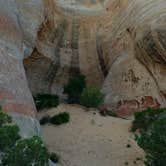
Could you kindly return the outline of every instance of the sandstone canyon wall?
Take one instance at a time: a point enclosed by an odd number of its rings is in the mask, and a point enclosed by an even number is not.
[[[86,75],[88,85],[96,85],[101,87],[106,96],[105,105],[120,112],[128,112],[143,109],[147,107],[154,107],[165,106],[165,67],[165,42],[166,38],[165,30],[166,8],[166,0],[156,0],[119,0],[97,1],[84,0],[72,1],[65,1],[61,0],[55,1],[52,0],[47,3],[46,17],[38,34],[38,38],[36,46],[33,53],[29,58],[25,59],[25,66],[30,87],[33,93],[42,92],[48,92],[62,94],[63,88],[63,84],[65,84],[69,77],[78,72]]]
[[[106,102],[119,103],[114,105],[118,109],[123,112],[133,110],[143,109],[147,107],[152,107],[165,106],[165,74],[166,70],[165,66],[166,40],[166,31],[165,27],[166,13],[166,1],[162,0],[155,1],[153,0],[143,1],[145,0],[137,0],[133,1],[121,1],[125,3],[121,5],[122,10],[113,19],[111,24],[107,28],[108,31],[105,34],[102,41],[101,41],[104,52],[109,58],[109,73],[103,84],[103,90],[107,93]]]
[[[39,92],[56,93],[63,97],[62,93],[63,89],[63,85],[67,82],[68,78],[77,73],[81,73],[85,75],[89,86],[92,85],[100,86],[102,90],[106,95],[105,106],[116,110],[120,113],[128,113],[148,107],[153,107],[166,106],[166,80],[165,76],[166,72],[166,0],[160,0],[93,0],[30,0],[26,1],[18,0],[13,1],[7,0],[0,0],[1,11],[0,16],[0,32],[1,36],[0,41],[0,54],[1,58],[0,63],[0,101],[5,111],[9,111],[35,116],[35,109],[32,98],[31,92],[34,94]]]
[[[38,134],[38,125],[36,121],[33,117],[35,117],[35,108],[30,90],[29,89],[27,81],[23,64],[23,60],[26,56],[30,55],[34,47],[38,30],[44,17],[43,14],[44,7],[43,2],[39,0],[35,1],[31,0],[26,1],[18,0],[0,0],[0,104],[5,112],[12,112],[14,118],[21,128],[21,134],[26,137],[34,134]]]

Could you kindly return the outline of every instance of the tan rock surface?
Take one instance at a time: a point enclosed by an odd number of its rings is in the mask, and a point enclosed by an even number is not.
[[[25,74],[23,63],[23,58],[31,53],[33,49],[39,28],[43,19],[43,5],[42,1],[35,1],[31,0],[27,1],[18,0],[14,1],[8,0],[0,0],[0,60],[0,103],[5,111],[16,112],[29,115],[34,116],[35,112],[35,108],[33,102],[31,93],[28,86],[27,80]]]
[[[153,98],[153,100],[157,102],[157,106],[165,106],[165,71],[165,38],[166,0],[152,0],[148,1],[140,0],[123,0],[98,1],[79,1],[49,0],[45,5],[45,19],[39,32],[36,47],[40,57],[35,59],[34,54],[23,62],[24,62],[30,87],[33,93],[42,92],[49,92],[61,94],[63,85],[67,82],[68,78],[76,73],[80,72],[86,76],[88,85],[97,85],[101,87],[106,96],[105,105],[110,108],[120,110],[117,103],[127,100],[131,102],[135,100],[139,102],[148,96]],[[135,107],[135,111],[147,107],[147,102],[145,106]],[[41,75],[40,79],[35,75]],[[38,63],[41,58],[42,62]]]
[[[4,111],[12,113],[13,118],[20,128],[20,134],[24,137],[29,137],[33,135],[40,135],[40,130],[38,122],[34,119],[36,110],[29,87],[27,81],[23,64],[23,58],[31,54],[35,44],[37,33],[42,22],[44,16],[43,11],[44,6],[41,0],[34,1],[34,0],[23,1],[21,0],[0,0],[0,104]]]
[[[18,104],[17,108],[13,110],[20,113],[22,108],[27,106],[28,110],[21,111],[25,113],[30,111],[33,115],[34,108],[31,94],[27,85],[27,80],[32,93],[43,92],[62,94],[63,86],[67,81],[69,77],[79,72],[86,75],[88,85],[99,85],[106,95],[105,106],[113,109],[117,109],[120,111],[123,106],[119,107],[118,103],[124,103],[129,100],[128,104],[136,101],[139,103],[135,110],[139,110],[148,106],[165,106],[166,82],[165,76],[166,70],[165,66],[166,56],[166,47],[165,43],[166,39],[165,25],[166,15],[166,0],[108,0],[104,1],[96,0],[92,1],[88,0],[73,0],[69,1],[59,0],[41,0],[37,1],[31,0],[27,1],[17,0],[13,1],[7,0],[0,0],[0,6],[1,10],[0,15],[0,44],[1,58],[0,65],[6,67],[0,67],[1,74],[0,93],[10,96],[1,101],[2,105],[9,108],[12,102],[14,107]],[[141,101],[149,96],[157,104],[153,104],[148,100],[144,106]],[[26,72],[26,76],[23,70],[25,66]],[[11,66],[12,72],[8,72],[10,67]],[[14,98],[9,102],[11,96]],[[129,104],[129,108],[134,108]],[[22,64],[24,58],[24,67]]]

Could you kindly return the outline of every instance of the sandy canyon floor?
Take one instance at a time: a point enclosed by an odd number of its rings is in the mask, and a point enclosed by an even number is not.
[[[59,126],[49,125],[42,126],[44,140],[50,151],[57,152],[60,156],[60,162],[57,166],[123,166],[127,165],[132,166],[144,166],[143,161],[144,155],[143,151],[139,148],[134,140],[134,135],[129,131],[130,129],[132,120],[127,120],[118,118],[110,117],[102,117],[96,110],[86,111],[83,107],[62,104],[56,108],[45,111],[38,114],[39,119],[44,115],[54,115],[59,112],[63,112],[65,111],[70,113],[71,119],[69,123],[64,125]],[[138,159],[141,158],[141,160]]]

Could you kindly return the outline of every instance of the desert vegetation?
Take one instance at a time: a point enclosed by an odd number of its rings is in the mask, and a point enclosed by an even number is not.
[[[133,122],[132,131],[139,131],[136,135],[136,140],[139,146],[145,151],[146,155],[145,165],[148,166],[165,166],[166,160],[166,109],[155,109],[149,108],[142,112],[140,112],[135,114],[135,119]]]
[[[43,125],[47,124],[48,123],[56,125],[59,125],[68,123],[70,120],[70,114],[67,112],[64,112],[57,114],[51,117],[47,115],[41,118],[40,120],[40,124]]]
[[[43,116],[40,120],[40,124],[42,125],[46,125],[45,124],[49,123],[50,119],[50,116],[48,115]]]
[[[71,104],[75,103],[80,104],[89,108],[89,107],[93,107],[96,108],[103,103],[104,99],[104,95],[100,90],[100,88],[96,87],[87,87],[86,85],[85,76],[81,75],[77,75],[77,76],[70,78],[70,79],[67,85],[64,86],[64,93],[68,95],[68,103]]]
[[[50,118],[50,122],[51,124],[60,125],[66,123],[68,123],[70,119],[70,114],[67,112],[64,112],[60,113],[56,115],[54,115],[54,116]]]
[[[139,130],[143,130],[147,131],[149,128],[153,123],[155,121],[163,114],[166,113],[166,108],[155,109],[151,108],[147,108],[146,110],[139,112],[135,113],[134,118],[133,124],[132,125],[132,129],[130,130],[134,131]]]
[[[57,162],[58,162],[58,159],[56,159],[56,156],[52,154],[50,155],[42,140],[39,136],[34,136],[30,138],[22,138],[19,134],[19,126],[15,125],[10,116],[0,110],[0,149],[2,162],[2,166],[47,166],[48,164],[49,158],[53,158],[51,159]]]
[[[79,105],[80,101],[80,97],[82,93],[84,88],[86,88],[86,84],[85,77],[84,75],[76,75],[78,76],[71,77],[68,82],[67,85],[64,85],[64,94],[67,94],[68,95],[68,99],[67,100],[69,104],[78,103]]]
[[[44,145],[40,137],[36,136],[33,137],[28,139],[19,139],[12,147],[7,149],[4,153],[3,157],[2,162],[4,166],[25,166],[47,166],[48,164],[49,154],[47,149]]]
[[[138,143],[138,144],[146,153],[146,158],[145,165],[148,166],[165,166],[166,160],[166,123],[166,117],[163,117],[163,118],[156,120],[152,125],[148,132],[143,131],[138,135],[137,133],[136,139]]]
[[[90,88],[85,88],[82,93],[80,99],[80,103],[85,106],[88,107],[92,107],[96,108],[104,102],[104,95],[100,90],[98,87],[88,87]]]
[[[85,76],[80,74],[73,77],[71,77],[66,85],[64,85],[63,89],[63,93],[67,95],[67,102],[70,104],[79,104],[89,108],[90,107],[98,108],[99,106],[103,104],[105,95],[101,92],[99,87],[91,86],[93,87],[87,87],[86,82]],[[36,107],[38,111],[51,108],[56,107],[59,105],[59,97],[55,94],[50,94],[40,93],[33,96]],[[48,121],[48,117],[47,119],[46,117],[41,120],[41,123],[44,123]]]
[[[50,154],[50,160],[55,163],[58,163],[60,159],[59,155],[53,152],[51,153]]]
[[[59,104],[59,97],[57,95],[49,94],[44,94],[41,93],[37,94],[33,96],[36,107],[38,111],[45,109],[51,108],[53,107],[57,107]]]

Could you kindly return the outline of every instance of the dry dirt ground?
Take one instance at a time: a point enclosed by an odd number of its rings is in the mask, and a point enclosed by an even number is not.
[[[56,108],[45,111],[38,114],[39,119],[46,114],[50,115],[54,115],[59,112],[63,112],[65,111],[70,113],[71,119],[69,123],[60,126],[48,125],[42,126],[44,140],[50,151],[53,151],[57,153],[61,156],[60,162],[57,166],[126,166],[124,165],[133,166],[143,166],[143,159],[144,155],[143,151],[139,148],[134,140],[134,135],[130,132],[129,132],[132,121],[118,118],[110,117],[102,117],[98,112],[94,110],[88,111],[83,108],[79,106],[75,106],[62,104]],[[139,157],[142,160],[138,160]]]

